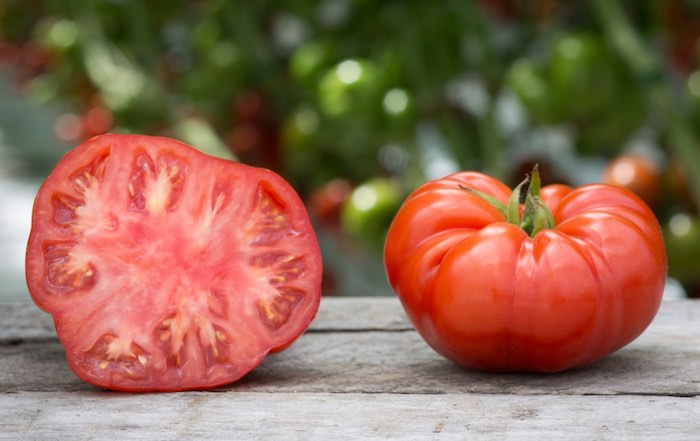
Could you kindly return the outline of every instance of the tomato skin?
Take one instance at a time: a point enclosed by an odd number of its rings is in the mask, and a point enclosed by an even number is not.
[[[271,171],[211,157],[177,141],[159,137],[109,134],[94,137],[67,153],[39,189],[36,197],[26,257],[27,284],[34,303],[53,316],[58,337],[64,347],[69,366],[83,380],[108,389],[128,391],[170,391],[211,388],[235,381],[260,364],[268,353],[285,349],[301,335],[314,317],[320,303],[321,261],[317,240],[302,201],[287,182]]]
[[[574,189],[563,185],[545,186],[539,194],[552,213],[556,226],[530,237],[519,226],[508,223],[501,212],[469,188],[490,195],[505,204],[512,191],[498,180],[476,172],[461,172],[423,185],[407,198],[392,223],[385,243],[384,258],[388,280],[418,332],[434,350],[461,365],[473,369],[498,372],[555,372],[591,364],[629,343],[649,325],[660,305],[667,271],[666,257],[661,230],[651,210],[636,196],[625,189],[599,184]]]

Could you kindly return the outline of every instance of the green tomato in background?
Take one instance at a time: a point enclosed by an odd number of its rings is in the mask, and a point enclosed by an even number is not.
[[[403,199],[403,193],[395,180],[380,177],[371,179],[356,187],[342,206],[340,222],[343,229],[348,236],[370,249],[381,250],[387,230]]]
[[[319,108],[324,115],[333,118],[372,118],[381,107],[380,74],[379,69],[373,61],[365,59],[358,59],[350,58],[342,61],[327,71],[322,77],[318,85],[318,100]]]
[[[398,132],[410,132],[416,122],[416,117],[417,111],[414,96],[410,90],[398,87],[394,87],[386,91],[382,100],[382,107],[386,123],[388,129]]]
[[[615,102],[599,112],[596,117],[578,123],[578,141],[577,146],[579,153],[586,155],[596,155],[613,156],[620,153],[625,143],[635,130],[643,125],[646,117],[644,102],[636,90],[630,89],[622,92]]]
[[[612,155],[617,153],[631,134],[643,123],[645,116],[644,104],[631,76],[600,37],[589,33],[581,32],[566,34],[555,39],[551,46],[548,61],[540,63],[528,58],[521,58],[512,64],[507,74],[506,81],[528,111],[535,123],[551,124],[568,123],[575,127],[578,153]]]
[[[321,124],[319,115],[314,107],[309,105],[305,104],[292,111],[283,123],[282,132],[283,143],[295,152],[301,152],[312,147],[315,137],[318,136]]]
[[[602,154],[607,156],[617,154],[629,136],[643,123],[645,116],[644,103],[630,73],[626,71],[620,59],[616,58],[600,36],[588,33],[576,33],[566,35],[557,40],[553,49],[550,67],[551,84],[556,98],[556,106],[562,118],[575,124],[578,131],[578,151],[584,154]]]
[[[551,82],[557,101],[558,108],[565,112],[566,116],[573,119],[590,118],[605,109],[607,105],[614,101],[622,84],[617,81],[620,77],[618,73],[619,65],[607,49],[602,39],[596,35],[585,33],[577,33],[563,36],[554,43],[549,69]]]
[[[669,221],[664,228],[664,234],[667,250],[669,269],[668,273],[670,277],[675,278],[685,285],[700,285],[700,222],[696,216],[683,213],[679,213],[670,217]]]
[[[512,89],[535,122],[546,123],[552,122],[556,119],[555,110],[553,107],[553,96],[550,84],[544,74],[543,69],[530,59],[522,58],[515,61],[510,67],[507,73],[506,80],[508,86]]]
[[[285,170],[293,177],[297,186],[303,183],[313,186],[317,186],[333,177],[338,172],[333,166],[333,161],[324,161],[322,155],[322,148],[320,136],[321,132],[321,121],[318,112],[312,105],[304,104],[289,113],[283,122],[281,128],[281,152]]]
[[[47,49],[59,52],[67,51],[75,47],[79,40],[80,36],[80,30],[78,26],[74,21],[64,18],[49,18],[39,24],[39,29],[40,37]]]
[[[300,83],[309,85],[315,84],[323,70],[329,64],[332,52],[327,45],[317,41],[313,40],[299,46],[292,54],[289,63],[289,70],[293,78]]]

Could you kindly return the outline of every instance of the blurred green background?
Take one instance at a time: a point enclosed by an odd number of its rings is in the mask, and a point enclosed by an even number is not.
[[[85,139],[105,131],[159,134],[181,139],[209,153],[272,169],[290,181],[304,199],[319,233],[325,264],[324,295],[389,295],[381,260],[382,237],[402,199],[419,184],[461,169],[482,170],[514,185],[538,162],[544,183],[563,182],[572,185],[601,181],[627,186],[644,198],[656,212],[666,235],[671,275],[689,296],[698,296],[700,283],[700,147],[700,0],[563,2],[555,0],[409,1],[328,0],[270,1],[4,0],[0,2],[0,191],[5,202],[0,209],[0,277],[4,282],[0,299],[28,299],[23,283],[23,255],[34,191],[62,154]]]

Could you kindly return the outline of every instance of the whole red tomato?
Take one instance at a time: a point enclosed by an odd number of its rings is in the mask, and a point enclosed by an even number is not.
[[[635,339],[651,322],[659,307],[665,283],[667,264],[661,229],[650,209],[634,194],[623,188],[599,184],[573,189],[562,184],[539,188],[539,179],[534,172],[525,206],[519,204],[521,185],[513,192],[498,180],[478,172],[461,172],[423,185],[408,197],[393,220],[386,241],[384,255],[388,280],[418,332],[437,352],[463,366],[486,371],[526,371],[553,372],[592,364]]]
[[[91,383],[111,389],[135,391],[162,391],[209,388],[235,381],[260,364],[267,353],[287,347],[306,329],[318,309],[320,299],[321,261],[317,240],[301,200],[285,180],[270,171],[211,157],[172,139],[134,135],[103,135],[92,138],[65,155],[37,192],[26,258],[27,283],[33,300],[54,317],[57,334],[65,349],[69,365],[78,376]]]

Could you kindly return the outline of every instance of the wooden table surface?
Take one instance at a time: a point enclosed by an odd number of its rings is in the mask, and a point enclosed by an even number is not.
[[[357,298],[323,298],[320,311],[310,329],[288,350],[268,357],[262,365],[237,383],[211,391],[161,394],[127,394],[102,390],[78,380],[68,368],[49,317],[30,303],[0,305],[0,440],[39,440],[288,439],[527,439],[601,439],[700,440],[700,302],[692,300],[664,301],[657,317],[641,338],[594,366],[556,375],[495,375],[463,370],[433,352],[410,326],[396,298]]]

